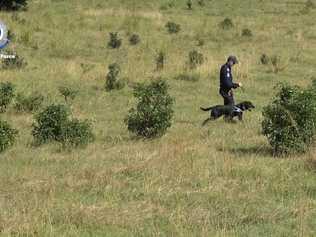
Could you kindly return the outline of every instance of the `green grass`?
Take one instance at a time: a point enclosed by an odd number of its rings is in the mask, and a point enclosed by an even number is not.
[[[272,100],[276,83],[283,82],[307,86],[315,73],[316,57],[315,9],[306,14],[301,14],[305,1],[209,0],[203,8],[194,3],[192,11],[186,10],[185,1],[175,0],[106,0],[72,0],[62,1],[44,0],[38,1],[32,0],[27,11],[18,13],[19,20],[12,19],[12,13],[1,12],[0,17],[16,35],[16,40],[9,46],[26,59],[28,66],[22,70],[0,71],[0,80],[14,82],[18,91],[41,92],[45,94],[45,104],[64,102],[57,89],[63,85],[73,85],[79,92],[71,106],[74,116],[83,119],[89,119],[93,122],[96,141],[85,149],[63,152],[58,144],[50,144],[37,147],[32,146],[31,126],[34,121],[33,115],[15,112],[13,106],[1,117],[19,130],[19,137],[16,145],[0,156],[0,236],[252,236],[316,236],[316,195],[315,156],[312,152],[288,158],[273,158],[266,138],[261,135],[262,108]],[[131,88],[127,87],[120,91],[105,92],[104,87],[108,65],[115,62],[120,64],[123,76],[131,82],[147,81],[158,76],[165,78],[170,86],[170,92],[175,98],[175,115],[172,126],[162,138],[147,141],[134,139],[128,132],[123,121],[128,111],[134,104]],[[236,101],[252,100],[257,109],[246,114],[244,123],[228,124],[219,119],[201,128],[201,123],[208,115],[199,110],[200,106],[223,103],[218,93],[219,68],[230,54],[236,54],[241,62],[234,70],[235,80],[244,83],[245,91],[236,91]],[[185,71],[188,54],[195,48],[207,58],[205,63],[195,71],[200,75],[199,81],[183,81],[173,79]],[[285,70],[275,75],[269,66],[260,65],[260,56],[264,53],[271,55],[280,55],[284,63],[288,65]],[[120,49],[107,49],[109,33],[117,31],[124,42]],[[162,72],[155,71],[155,58],[159,50],[166,52],[166,65]],[[164,27],[169,20],[181,24],[181,32],[170,36]],[[236,27],[226,32],[217,25],[227,17],[231,18]],[[142,40],[137,46],[129,47],[128,36],[131,32],[139,34]],[[247,39],[240,35],[245,27],[253,32],[253,38]],[[197,36],[206,42],[203,46],[197,46]],[[174,2],[173,8],[165,8],[168,2]]]

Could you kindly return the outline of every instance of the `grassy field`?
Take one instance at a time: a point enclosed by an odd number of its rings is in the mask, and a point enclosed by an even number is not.
[[[81,119],[90,119],[93,124],[96,141],[84,149],[74,150],[70,152],[62,151],[59,144],[50,144],[37,147],[32,146],[31,132],[34,115],[25,113],[16,113],[13,107],[0,116],[19,130],[18,143],[0,156],[0,236],[241,236],[316,236],[316,156],[313,151],[297,156],[286,158],[276,158],[271,155],[271,149],[265,137],[261,135],[262,108],[272,100],[275,92],[274,87],[280,81],[307,87],[315,76],[316,60],[316,9],[302,14],[306,1],[264,0],[205,0],[205,6],[201,7],[193,0],[193,10],[187,10],[185,0],[31,0],[27,11],[17,13],[0,12],[0,17],[17,36],[10,46],[29,63],[23,70],[0,70],[0,81],[13,81],[18,92],[31,93],[39,91],[45,95],[45,104],[64,103],[57,89],[62,85],[71,86],[79,90],[79,94],[71,105],[73,115]],[[123,120],[134,103],[131,87],[126,87],[121,91],[105,92],[104,87],[108,65],[115,62],[121,65],[123,75],[131,82],[149,81],[156,77],[165,78],[170,86],[170,92],[175,99],[175,114],[172,126],[164,137],[151,140],[134,139],[127,130]],[[229,54],[236,54],[241,63],[234,68],[235,80],[244,83],[245,91],[235,91],[236,101],[251,100],[257,106],[254,111],[245,114],[244,122],[233,124],[224,123],[221,119],[201,128],[201,123],[209,115],[200,111],[199,107],[223,102],[218,94],[219,68]],[[201,79],[195,82],[175,80],[176,76],[184,72],[189,51],[196,49],[208,59],[197,70]],[[272,72],[270,67],[259,64],[262,53],[279,56],[286,69],[278,74]],[[120,49],[107,49],[108,33],[117,31],[124,42]],[[167,59],[165,69],[161,72],[155,71],[155,57],[160,50],[166,52]],[[164,26],[169,20],[179,23],[182,29],[178,34],[169,35]],[[235,26],[230,30],[223,30],[217,25],[227,17],[231,18]],[[128,36],[132,32],[141,36],[141,44],[134,46],[128,45]],[[241,37],[243,28],[249,28],[253,34],[252,38]],[[204,46],[197,46],[197,38],[205,41]]]

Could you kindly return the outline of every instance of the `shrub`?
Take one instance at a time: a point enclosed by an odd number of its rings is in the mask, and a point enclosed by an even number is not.
[[[299,12],[302,14],[309,14],[313,8],[314,9],[316,7],[315,3],[311,0],[307,0],[309,1],[306,1],[304,6],[302,10]]]
[[[270,59],[266,54],[262,54],[260,58],[260,62],[264,65],[266,65],[270,63]]]
[[[222,29],[226,30],[230,29],[234,27],[234,25],[231,19],[229,18],[225,18],[222,22],[221,21],[219,25]]]
[[[19,9],[25,10],[27,6],[27,0],[4,0],[0,1],[0,10],[8,10],[6,11],[14,10],[12,11],[21,10]]]
[[[242,32],[242,37],[248,37],[249,38],[253,36],[252,31],[250,29],[246,28],[247,29],[243,29]]]
[[[116,31],[115,33],[111,32],[110,34],[109,32],[110,38],[110,39],[108,43],[108,47],[113,49],[120,48],[122,43],[122,40],[118,37],[118,33]]]
[[[180,25],[173,22],[166,22],[168,23],[164,26],[168,29],[167,30],[170,34],[174,34],[178,33],[181,29],[181,26]]]
[[[311,0],[307,0],[305,4],[305,7],[311,9],[315,9],[316,8],[316,4]]]
[[[182,73],[175,77],[176,80],[191,81],[198,81],[200,77],[200,75],[196,73]]]
[[[186,4],[188,9],[188,10],[192,10],[192,0],[187,0]]]
[[[0,85],[0,112],[5,112],[8,106],[12,101],[15,95],[14,90],[15,90],[13,84],[10,82],[1,82]]]
[[[69,112],[67,107],[63,105],[50,105],[40,113],[36,117],[36,123],[33,124],[33,129],[32,133],[37,144],[42,144],[51,141],[56,141],[61,143],[65,147],[73,148],[72,147],[84,146],[93,141],[94,137],[92,130],[91,124],[86,121],[81,122],[76,119],[70,120],[69,117]]]
[[[25,67],[27,64],[23,57],[21,57],[15,53],[9,50],[6,50],[5,53],[7,55],[14,55],[14,57],[12,58],[2,58],[2,69],[7,69],[5,70],[14,69],[19,69]]]
[[[201,7],[205,6],[205,1],[203,0],[198,0],[197,2]]]
[[[164,52],[163,51],[159,51],[157,55],[155,60],[156,62],[156,70],[159,71],[163,69],[164,67],[165,62],[166,58],[166,56]]]
[[[122,89],[125,85],[124,81],[119,79],[119,75],[121,70],[119,65],[116,63],[112,63],[114,64],[109,65],[108,70],[109,68],[109,71],[106,77],[106,82],[105,87],[107,91],[109,91],[115,89]]]
[[[36,143],[40,144],[45,143],[49,141],[62,141],[63,133],[64,128],[68,122],[68,118],[69,114],[68,108],[64,105],[56,105],[52,104],[46,108],[36,116],[36,123],[33,124],[33,128],[32,135],[34,136]]]
[[[71,100],[74,100],[78,93],[78,90],[75,89],[70,87],[64,86],[60,86],[58,89],[60,93],[64,98],[66,102],[69,102],[69,98]]]
[[[136,45],[140,42],[140,38],[139,35],[135,34],[132,34],[129,39],[130,45]]]
[[[171,125],[171,120],[173,116],[173,110],[172,108],[174,100],[168,93],[168,86],[165,81],[161,80],[151,82],[149,85],[139,84],[134,90],[134,95],[138,101],[136,108],[132,108],[129,113],[125,120],[129,131],[134,133],[139,136],[150,138],[159,136],[163,135],[166,131]]]
[[[294,87],[282,85],[279,92],[278,92],[275,100],[269,105],[264,108],[263,113],[264,119],[262,123],[262,130],[264,135],[267,136],[268,140],[276,154],[287,154],[297,152],[305,152],[314,140],[314,137],[316,129],[316,88],[314,87],[305,90],[298,87]]]
[[[7,122],[3,121],[0,120],[0,152],[2,152],[6,150],[15,143],[17,134],[18,134],[18,131],[12,128]]]
[[[190,51],[188,56],[189,58],[188,65],[189,63],[189,68],[192,69],[196,69],[198,65],[199,66],[202,65],[204,62],[204,58],[203,54],[198,52],[199,51],[194,50],[192,51]]]
[[[62,131],[62,143],[64,147],[69,147],[69,148],[82,146],[82,147],[86,146],[91,142],[94,140],[94,135],[92,132],[92,128],[91,124],[87,121],[84,121],[80,122],[79,120],[75,119],[73,120],[68,122],[65,127]]]
[[[40,94],[36,93],[29,96],[26,96],[20,93],[16,96],[15,103],[15,109],[19,112],[33,112],[39,110],[44,100],[44,96]]]

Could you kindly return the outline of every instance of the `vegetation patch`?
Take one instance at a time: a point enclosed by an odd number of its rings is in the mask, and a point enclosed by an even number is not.
[[[152,82],[148,85],[144,84],[140,84],[134,88],[134,95],[137,99],[137,103],[136,108],[132,108],[129,113],[125,120],[128,130],[138,136],[149,138],[155,137],[163,135],[166,131],[171,125],[171,121],[173,116],[173,107],[174,99],[169,95],[168,90],[168,86],[166,82],[160,79]]]
[[[112,63],[114,64],[109,65],[108,69],[109,71],[106,77],[106,81],[105,86],[106,90],[109,91],[116,89],[117,90],[124,88],[125,84],[124,80],[120,79],[119,80],[119,75],[121,71],[121,70],[120,66],[116,63]]]
[[[35,93],[27,96],[21,93],[18,93],[15,99],[15,108],[17,112],[33,112],[38,111],[41,107],[43,103],[44,99],[44,97],[43,95],[39,93]]]
[[[0,112],[2,113],[6,111],[9,105],[13,100],[15,96],[15,90],[14,85],[10,82],[1,82],[0,85]]]
[[[13,145],[15,143],[18,132],[16,129],[14,129],[5,121],[0,120],[0,153],[3,152]]]
[[[264,119],[262,123],[262,127],[263,133],[267,138],[273,149],[276,154],[286,154],[298,152],[304,152],[313,144],[316,130],[316,85],[315,80],[312,88],[305,89],[295,86],[281,85],[274,101],[263,109],[263,115]]]
[[[168,21],[170,22],[167,22],[165,26],[168,32],[168,33],[172,34],[176,34],[176,33],[180,32],[181,28],[180,24],[179,24],[172,22]]]

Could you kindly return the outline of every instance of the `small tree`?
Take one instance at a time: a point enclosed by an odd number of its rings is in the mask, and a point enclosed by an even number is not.
[[[156,62],[156,70],[159,71],[163,69],[165,64],[166,56],[164,52],[163,51],[159,51],[157,55],[155,60]]]
[[[1,0],[0,3],[0,10],[15,11],[21,9],[26,9],[27,5],[27,0]]]
[[[46,108],[35,117],[36,121],[33,125],[33,129],[32,134],[34,136],[36,143],[41,144],[45,143],[49,141],[62,141],[63,132],[62,132],[68,121],[69,112],[68,108],[64,105],[56,105],[52,104]]]
[[[276,154],[299,152],[305,152],[314,140],[314,136],[316,131],[316,86],[305,90],[298,87],[293,87],[285,85],[281,85],[280,89],[274,101],[269,105],[264,108],[263,115],[264,119],[262,125],[263,134],[267,137]]]
[[[0,120],[0,153],[6,150],[15,143],[17,134],[18,134],[18,131],[12,128],[7,122]]]
[[[186,2],[188,10],[192,10],[192,0],[187,0],[187,2]]]
[[[35,117],[36,121],[33,125],[33,129],[32,133],[37,144],[42,144],[51,141],[56,141],[61,143],[65,147],[71,148],[81,146],[85,146],[94,140],[94,136],[92,132],[92,128],[90,123],[86,121],[81,122],[76,119],[69,120],[69,112],[68,108],[64,105],[50,105]]]
[[[204,58],[203,54],[198,52],[199,51],[194,50],[192,51],[190,51],[188,57],[189,59],[188,64],[190,69],[193,70],[191,69],[196,69],[196,68],[204,63]]]
[[[244,37],[251,38],[253,35],[251,30],[247,28],[246,28],[242,30],[242,35],[241,33],[242,37]]]
[[[122,43],[122,40],[118,37],[118,33],[116,32],[113,33],[112,31],[110,34],[109,32],[110,38],[110,39],[108,43],[108,47],[113,49],[120,48]]]
[[[230,29],[234,27],[234,25],[231,19],[229,18],[225,18],[222,22],[221,21],[219,25],[222,29],[226,30]]]
[[[140,36],[137,34],[132,34],[129,39],[130,45],[137,45],[140,41]]]
[[[92,128],[91,124],[87,121],[82,121],[82,122],[76,119],[73,120],[68,122],[62,132],[62,142],[63,146],[69,148],[80,147],[84,147],[88,145],[89,143],[94,141],[94,135],[92,132]]]
[[[174,34],[178,33],[181,29],[181,26],[180,25],[173,22],[166,22],[168,23],[164,26],[168,29],[167,30],[170,34]]]
[[[69,102],[69,98],[71,100],[74,100],[78,93],[78,90],[75,89],[70,87],[64,86],[60,86],[58,89],[60,93],[64,98],[66,102]]]
[[[8,106],[12,101],[15,95],[14,88],[13,84],[10,82],[1,82],[0,85],[0,112],[5,112]]]
[[[134,88],[134,95],[138,101],[136,108],[132,108],[129,112],[128,116],[126,117],[125,122],[127,124],[128,130],[138,135],[146,138],[150,138],[163,135],[166,131],[171,125],[171,120],[173,116],[173,110],[172,108],[174,100],[168,93],[168,86],[165,81],[161,80],[151,82],[149,85],[141,84]]]
[[[119,75],[121,71],[120,66],[116,63],[112,63],[114,64],[109,65],[108,70],[109,68],[109,71],[106,77],[106,82],[105,87],[107,91],[109,91],[115,89],[122,89],[125,85],[124,81],[120,79],[119,80]]]
[[[261,64],[266,65],[270,63],[270,59],[269,56],[265,55],[267,54],[262,54],[260,58],[260,60]]]

